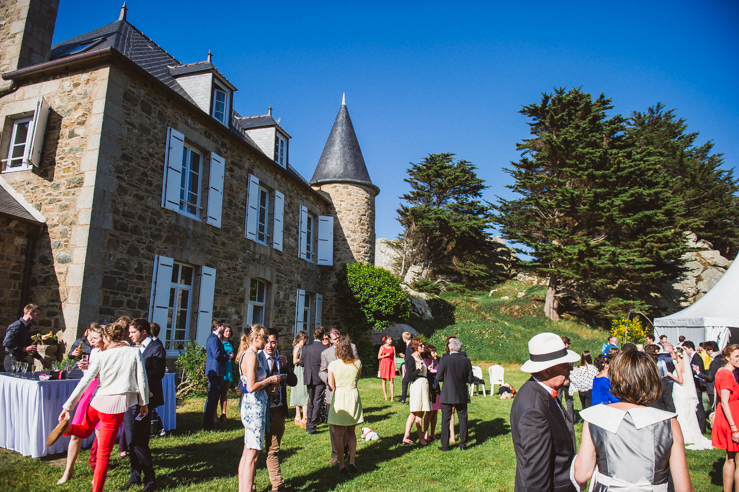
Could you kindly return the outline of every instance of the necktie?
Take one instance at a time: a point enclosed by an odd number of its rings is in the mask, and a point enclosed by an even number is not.
[[[552,390],[552,397],[556,399],[558,392],[556,390]]]
[[[270,375],[278,374],[277,366],[274,357],[270,356],[268,359],[270,367]],[[276,395],[272,395],[272,399],[273,403],[272,406],[276,406],[280,404],[281,398],[281,388]]]

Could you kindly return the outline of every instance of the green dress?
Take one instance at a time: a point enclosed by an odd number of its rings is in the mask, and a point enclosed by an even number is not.
[[[357,383],[361,367],[361,363],[358,359],[354,363],[348,364],[339,359],[334,361],[329,364],[328,369],[334,376],[335,390],[333,395],[328,417],[328,424],[347,426],[351,426],[364,422],[361,400],[357,388]]]

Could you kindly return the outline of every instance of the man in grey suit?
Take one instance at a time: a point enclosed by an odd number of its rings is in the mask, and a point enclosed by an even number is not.
[[[327,405],[331,404],[333,393],[328,387],[328,365],[337,359],[336,352],[336,345],[342,336],[341,331],[336,328],[329,329],[329,335],[331,342],[331,347],[321,353],[320,379],[326,384],[325,399]],[[332,453],[330,463],[332,465],[338,464],[338,455],[336,451],[335,438],[335,430],[334,425],[329,424],[329,428]],[[344,433],[344,449],[348,449],[348,434]],[[359,358],[356,347],[352,342],[351,346],[355,357]]]
[[[308,434],[316,434],[321,403],[323,401],[326,384],[320,377],[321,355],[328,347],[322,344],[322,340],[324,335],[324,331],[323,327],[319,327],[314,330],[314,341],[303,348],[302,358],[304,369],[304,382],[307,387],[309,398],[307,413],[307,419],[306,430]]]
[[[453,410],[456,410],[459,418],[460,438],[458,447],[462,450],[467,449],[467,407],[469,395],[467,385],[473,383],[474,379],[470,359],[461,353],[462,342],[454,337],[448,341],[450,353],[443,356],[439,363],[437,371],[437,380],[443,383],[440,396],[442,411],[441,444],[440,451],[449,451],[450,425]]]
[[[552,333],[542,333],[533,337],[528,344],[530,358],[520,369],[533,375],[519,390],[512,405],[510,422],[517,463],[515,485],[515,492],[536,491],[575,492],[575,487],[570,480],[570,468],[576,452],[576,444],[573,423],[565,412],[557,398],[557,393],[562,390],[572,368],[572,363],[581,359],[576,353],[567,349],[560,336]]]

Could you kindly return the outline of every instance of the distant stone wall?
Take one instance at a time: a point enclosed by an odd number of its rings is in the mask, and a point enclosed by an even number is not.
[[[38,227],[23,222],[0,216],[0,280],[0,330],[0,338],[4,339],[7,327],[11,323],[18,319],[22,308],[21,303],[21,295],[23,274],[26,261],[27,248],[30,234],[35,234]],[[0,356],[4,356],[4,351],[0,347]]]

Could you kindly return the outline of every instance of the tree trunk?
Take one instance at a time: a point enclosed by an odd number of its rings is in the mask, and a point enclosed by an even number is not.
[[[556,296],[556,285],[557,281],[556,276],[550,274],[548,282],[547,292],[545,304],[544,309],[545,315],[550,319],[555,321],[559,320],[558,307],[558,300]]]
[[[423,266],[421,276],[420,278],[423,280],[426,280],[428,276],[430,267],[429,251],[430,249],[430,239],[431,239],[430,235],[426,237],[424,247]]]

